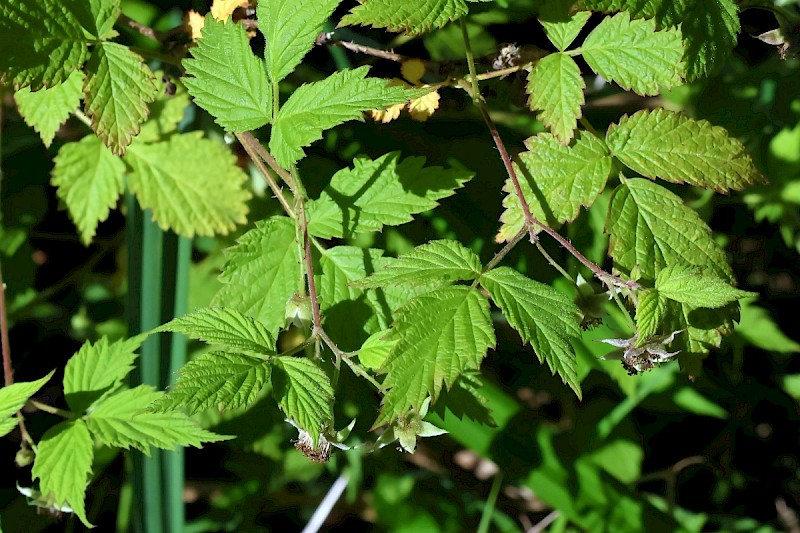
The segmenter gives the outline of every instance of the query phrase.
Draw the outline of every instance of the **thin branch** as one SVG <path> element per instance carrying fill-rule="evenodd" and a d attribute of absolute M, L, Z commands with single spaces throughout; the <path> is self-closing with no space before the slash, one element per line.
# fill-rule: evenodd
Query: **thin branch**
<path fill-rule="evenodd" d="M 248 132 L 237 133 L 236 136 L 250 158 L 265 178 L 270 188 L 275 196 L 281 204 L 284 210 L 291 218 L 295 218 L 294 211 L 284 196 L 281 189 L 267 168 L 266 168 L 262 159 L 256 151 L 254 144 L 261 146 L 259 142 Z"/>
<path fill-rule="evenodd" d="M 236 136 L 244 146 L 246 142 L 254 152 L 288 185 L 295 195 L 297 194 L 296 188 L 293 177 L 287 170 L 280 166 L 274 158 L 252 134 L 251 132 L 242 132 Z"/>
<path fill-rule="evenodd" d="M 0 339 L 2 342 L 2 352 L 4 380 L 5 386 L 12 385 L 14 381 L 8 332 L 8 326 L 6 306 L 6 300 L 5 285 L 3 280 L 1 268 L 0 269 Z"/>
<path fill-rule="evenodd" d="M 307 221 L 306 214 L 303 206 L 300 215 L 300 221 L 302 228 L 302 232 L 304 243 L 304 249 L 307 277 L 307 281 L 312 308 L 314 332 L 319 332 L 321 329 L 321 316 L 316 288 L 316 284 L 314 279 L 313 264 L 311 252 L 311 241 L 308 234 Z"/>
<path fill-rule="evenodd" d="M 317 37 L 315 45 L 329 45 L 338 46 L 352 52 L 366 55 L 395 62 L 403 62 L 416 58 L 395 53 L 391 51 L 387 51 L 368 46 L 362 45 L 354 42 L 338 40 L 333 38 L 333 32 L 323 32 Z M 420 60 L 428 65 L 430 61 Z"/>
<path fill-rule="evenodd" d="M 76 419 L 77 415 L 69 411 L 58 408 L 39 402 L 35 400 L 28 400 L 28 404 L 33 407 L 41 411 L 56 415 L 68 419 Z"/>
<path fill-rule="evenodd" d="M 117 20 L 117 22 L 134 30 L 140 34 L 150 39 L 161 43 L 164 37 L 164 32 L 157 31 L 131 18 L 124 14 L 120 14 Z"/>

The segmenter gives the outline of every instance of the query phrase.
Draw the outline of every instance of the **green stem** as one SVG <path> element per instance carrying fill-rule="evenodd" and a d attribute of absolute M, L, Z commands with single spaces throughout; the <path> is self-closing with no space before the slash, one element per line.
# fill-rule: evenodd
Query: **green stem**
<path fill-rule="evenodd" d="M 41 411 L 56 415 L 69 420 L 73 420 L 79 417 L 73 413 L 69 411 L 58 408 L 33 400 L 28 400 L 28 403 L 32 406 Z"/>
<path fill-rule="evenodd" d="M 538 250 L 551 266 L 553 266 L 562 276 L 568 280 L 574 285 L 576 284 L 575 279 L 567 273 L 565 269 L 558 263 L 554 260 L 541 244 L 538 239 L 535 243 Z"/>
<path fill-rule="evenodd" d="M 488 533 L 492 515 L 495 508 L 500 489 L 502 486 L 502 473 L 498 472 L 495 477 L 486 502 L 477 531 L 477 533 Z"/>

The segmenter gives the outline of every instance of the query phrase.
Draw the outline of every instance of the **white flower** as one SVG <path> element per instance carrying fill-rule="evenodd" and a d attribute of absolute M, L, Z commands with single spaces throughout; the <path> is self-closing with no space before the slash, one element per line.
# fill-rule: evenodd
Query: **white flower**
<path fill-rule="evenodd" d="M 604 359 L 620 358 L 625 369 L 632 375 L 651 370 L 655 367 L 655 364 L 664 362 L 677 355 L 681 351 L 670 352 L 666 351 L 666 346 L 674 340 L 675 335 L 684 330 L 678 330 L 664 336 L 653 336 L 649 338 L 641 346 L 637 346 L 638 334 L 634 334 L 630 339 L 605 339 L 600 341 L 623 349 L 621 353 L 606 355 Z"/>

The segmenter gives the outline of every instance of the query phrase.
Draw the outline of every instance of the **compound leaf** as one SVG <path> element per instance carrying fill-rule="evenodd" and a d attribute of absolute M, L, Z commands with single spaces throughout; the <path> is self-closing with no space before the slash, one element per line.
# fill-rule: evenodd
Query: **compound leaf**
<path fill-rule="evenodd" d="M 275 353 L 275 341 L 265 325 L 235 309 L 219 307 L 205 307 L 179 318 L 174 319 L 155 330 L 160 332 L 167 331 L 182 333 L 193 339 L 201 340 L 213 345 L 219 345 L 233 351 L 240 350 L 266 355 Z"/>
<path fill-rule="evenodd" d="M 327 374 L 312 361 L 302 357 L 281 356 L 273 359 L 272 383 L 273 389 L 273 396 L 278 403 L 282 411 L 301 428 L 310 434 L 315 443 L 323 431 L 333 420 L 333 391 Z"/>
<path fill-rule="evenodd" d="M 26 123 L 38 132 L 45 146 L 49 147 L 58 129 L 79 106 L 82 93 L 83 75 L 82 71 L 75 71 L 64 81 L 49 88 L 43 88 L 33 92 L 27 87 L 21 89 L 15 93 L 15 98 L 19 111 Z"/>
<path fill-rule="evenodd" d="M 391 31 L 398 32 L 405 32 L 411 35 L 416 35 L 427 32 L 434 28 L 440 28 L 450 22 L 467 14 L 468 10 L 465 0 L 422 0 L 411 2 L 404 0 L 360 0 L 361 5 L 355 7 L 341 20 L 340 25 L 367 25 L 378 28 L 386 28 Z"/>
<path fill-rule="evenodd" d="M 539 111 L 538 118 L 565 144 L 569 144 L 573 137 L 577 122 L 581 115 L 581 107 L 585 101 L 583 91 L 585 84 L 578 66 L 572 58 L 565 54 L 555 53 L 547 56 L 539 61 L 528 77 L 527 92 L 530 96 L 529 105 L 532 111 Z"/>

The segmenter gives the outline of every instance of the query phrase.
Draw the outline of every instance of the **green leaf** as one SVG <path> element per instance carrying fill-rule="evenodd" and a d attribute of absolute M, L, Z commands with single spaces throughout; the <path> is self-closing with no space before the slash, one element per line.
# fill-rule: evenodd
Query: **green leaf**
<path fill-rule="evenodd" d="M 645 289 L 638 294 L 638 304 L 636 308 L 636 325 L 638 337 L 637 344 L 642 345 L 647 342 L 648 338 L 658 333 L 666 311 L 666 302 L 660 295 L 658 290 L 654 289 Z"/>
<path fill-rule="evenodd" d="M 386 339 L 389 335 L 387 331 L 378 331 L 370 336 L 363 344 L 358 353 L 359 360 L 363 366 L 369 369 L 376 370 L 380 368 L 397 342 L 397 339 Z"/>
<path fill-rule="evenodd" d="M 182 333 L 193 339 L 197 339 L 210 344 L 223 346 L 232 351 L 241 350 L 264 355 L 275 354 L 275 340 L 265 326 L 251 317 L 231 308 L 213 307 L 205 307 L 179 318 L 174 319 L 155 330 L 160 332 L 167 331 Z"/>
<path fill-rule="evenodd" d="M 148 103 L 153 101 L 157 89 L 152 71 L 145 65 L 141 57 L 126 47 L 115 43 L 102 42 L 95 45 L 91 56 L 86 66 L 87 77 L 84 85 L 85 101 L 85 112 L 91 118 L 93 130 L 115 154 L 121 155 L 139 132 L 142 124 L 149 114 Z"/>
<path fill-rule="evenodd" d="M 733 287 L 726 281 L 713 274 L 709 275 L 703 273 L 698 269 L 689 268 L 679 265 L 674 265 L 663 269 L 658 273 L 655 283 L 656 288 L 662 296 L 691 306 L 716 309 L 740 299 L 756 296 L 756 293 L 740 290 Z"/>
<path fill-rule="evenodd" d="M 656 31 L 655 21 L 649 20 L 632 20 L 626 11 L 605 19 L 586 38 L 581 48 L 582 55 L 591 68 L 607 80 L 615 82 L 625 89 L 630 90 L 642 95 L 656 95 L 663 91 L 677 86 L 682 83 L 683 66 L 681 62 L 683 51 L 680 31 L 675 29 Z"/>
<path fill-rule="evenodd" d="M 203 138 L 202 131 L 172 135 L 162 142 L 150 143 L 135 143 L 128 151 L 124 159 L 131 167 L 128 184 L 143 209 L 152 209 L 153 217 L 162 229 L 170 229 L 184 236 L 226 234 L 245 222 L 248 209 L 246 202 L 252 197 L 245 187 L 248 178 L 237 165 L 235 156 L 220 142 Z"/>
<path fill-rule="evenodd" d="M 240 237 L 236 246 L 226 250 L 227 260 L 220 279 L 225 285 L 213 300 L 212 305 L 224 304 L 256 319 L 265 325 L 274 338 L 280 328 L 284 326 L 284 305 L 294 293 L 298 291 L 301 271 L 298 249 L 295 239 L 295 228 L 290 218 L 283 217 L 274 217 L 256 223 L 255 228 L 250 230 Z"/>
<path fill-rule="evenodd" d="M 570 385 L 580 400 L 581 396 L 580 384 L 577 374 L 577 358 L 570 341 L 577 341 L 580 337 L 580 310 L 565 296 L 548 285 L 536 282 L 508 267 L 499 267 L 481 275 L 481 284 L 489 293 L 495 303 L 502 310 L 510 325 L 518 331 L 523 341 L 531 344 L 540 362 L 546 362 L 554 374 L 558 373 L 565 384 Z"/>
<path fill-rule="evenodd" d="M 155 411 L 168 411 L 184 407 L 189 415 L 214 407 L 221 409 L 234 409 L 248 406 L 255 402 L 270 376 L 270 364 L 264 359 L 247 355 L 222 352 L 211 352 L 202 355 L 187 364 L 178 371 L 179 376 L 176 382 L 165 395 L 159 398 L 152 407 Z"/>
<path fill-rule="evenodd" d="M 381 262 L 383 250 L 375 249 L 366 249 L 350 246 L 337 246 L 325 250 L 320 261 L 322 272 L 318 277 L 317 286 L 321 307 L 323 311 L 343 301 L 357 299 L 363 295 L 363 291 L 350 284 L 367 276 L 367 267 L 375 268 Z"/>
<path fill-rule="evenodd" d="M 362 4 L 355 7 L 346 15 L 342 19 L 339 25 L 369 25 L 376 28 L 386 28 L 391 31 L 398 32 L 405 32 L 412 36 L 427 32 L 435 28 L 441 28 L 448 23 L 467 14 L 468 8 L 465 0 L 420 0 L 412 2 L 405 0 L 359 0 Z"/>
<path fill-rule="evenodd" d="M 16 418 L 12 416 L 24 406 L 28 399 L 40 389 L 51 378 L 55 371 L 51 371 L 48 375 L 38 380 L 31 382 L 19 382 L 0 388 L 0 437 L 4 436 L 12 430 L 16 426 L 17 422 Z"/>
<path fill-rule="evenodd" d="M 698 267 L 709 270 L 722 279 L 730 280 L 732 276 L 724 251 L 712 238 L 710 229 L 694 210 L 684 205 L 681 198 L 659 185 L 644 179 L 626 179 L 624 184 L 617 188 L 612 199 L 605 230 L 610 233 L 609 254 L 614 260 L 615 268 L 627 274 L 637 265 L 643 280 L 654 282 L 658 273 L 667 266 L 675 264 Z"/>
<path fill-rule="evenodd" d="M 274 364 L 272 374 L 273 396 L 286 416 L 311 435 L 315 443 L 325 428 L 333 423 L 333 407 L 334 397 L 332 388 L 327 374 L 312 361 L 302 357 L 281 356 L 272 360 Z"/>
<path fill-rule="evenodd" d="M 742 143 L 729 135 L 723 128 L 712 125 L 704 120 L 695 120 L 679 114 L 661 109 L 640 111 L 629 117 L 623 117 L 618 124 L 610 127 L 605 139 L 613 155 L 631 169 L 649 178 L 660 178 L 673 183 L 686 183 L 723 192 L 733 189 L 739 190 L 745 186 L 763 180 Z"/>
<path fill-rule="evenodd" d="M 490 347 L 495 346 L 495 336 L 490 317 L 488 302 L 477 290 L 463 286 L 451 286 L 427 293 L 410 301 L 398 311 L 389 339 L 397 341 L 381 370 L 387 373 L 382 385 L 385 391 L 381 413 L 374 427 L 391 422 L 394 418 L 404 415 L 410 407 L 418 412 L 428 395 L 434 403 L 441 392 L 443 385 L 449 389 L 460 375 L 470 370 L 477 370 Z"/>
<path fill-rule="evenodd" d="M 90 32 L 93 37 L 99 40 L 104 40 L 112 38 L 118 35 L 116 31 L 113 30 L 113 26 L 121 14 L 121 7 L 120 0 L 89 0 L 84 7 L 84 9 L 75 12 L 85 29 Z"/>
<path fill-rule="evenodd" d="M 581 206 L 589 207 L 604 188 L 612 169 L 612 160 L 603 141 L 588 132 L 580 132 L 575 142 L 569 147 L 563 145 L 551 134 L 543 133 L 528 139 L 526 145 L 529 151 L 520 154 L 519 159 L 523 166 L 515 165 L 523 194 L 534 216 L 552 227 L 556 227 L 561 223 L 571 221 L 578 216 Z M 509 240 L 523 227 L 524 215 L 510 178 L 503 188 L 508 194 L 503 202 L 505 210 L 501 216 L 502 227 L 498 236 L 499 241 Z"/>
<path fill-rule="evenodd" d="M 321 137 L 322 132 L 349 120 L 360 119 L 364 110 L 384 108 L 427 94 L 428 89 L 409 89 L 399 86 L 390 86 L 386 80 L 366 77 L 369 67 L 365 66 L 356 69 L 338 71 L 322 81 L 305 84 L 297 88 L 275 118 L 269 146 L 272 154 L 283 167 L 290 167 L 305 155 L 302 149 Z"/>
<path fill-rule="evenodd" d="M 21 89 L 15 93 L 15 98 L 19 111 L 26 123 L 38 132 L 45 146 L 49 147 L 57 131 L 70 115 L 78 109 L 82 93 L 83 75 L 82 71 L 75 71 L 64 81 L 48 89 L 44 88 L 34 92 L 27 87 Z"/>
<path fill-rule="evenodd" d="M 540 111 L 537 118 L 548 128 L 565 144 L 569 144 L 573 137 L 577 122 L 581 115 L 581 107 L 585 101 L 583 91 L 585 85 L 580 69 L 573 59 L 565 54 L 555 53 L 547 56 L 539 61 L 528 77 L 527 92 L 530 96 L 529 105 L 532 111 Z"/>
<path fill-rule="evenodd" d="M 78 414 L 83 413 L 100 399 L 115 391 L 120 386 L 122 381 L 133 368 L 133 363 L 138 356 L 135 352 L 144 340 L 144 335 L 128 339 L 109 343 L 107 338 L 103 337 L 94 344 L 88 341 L 70 359 L 65 368 L 64 375 L 64 392 L 65 398 L 72 411 Z"/>
<path fill-rule="evenodd" d="M 30 86 L 32 90 L 53 86 L 64 81 L 85 62 L 88 56 L 87 35 L 75 14 L 82 9 L 81 0 L 16 0 L 1 2 L 0 8 L 0 82 L 13 84 L 15 88 Z"/>
<path fill-rule="evenodd" d="M 92 527 L 85 514 L 84 494 L 88 484 L 93 460 L 93 442 L 85 422 L 81 419 L 60 423 L 47 430 L 37 445 L 37 452 L 32 472 L 33 480 L 39 479 L 39 486 L 43 497 L 52 497 L 52 501 L 59 507 L 67 503 L 85 526 Z"/>
<path fill-rule="evenodd" d="M 438 240 L 416 247 L 396 260 L 391 262 L 387 267 L 358 282 L 352 284 L 359 287 L 373 288 L 388 285 L 409 283 L 416 284 L 423 284 L 435 281 L 473 280 L 480 276 L 482 268 L 481 262 L 477 255 L 459 242 L 450 240 Z"/>
<path fill-rule="evenodd" d="M 412 221 L 412 215 L 433 209 L 438 205 L 437 200 L 450 196 L 466 182 L 472 178 L 472 173 L 458 169 L 444 169 L 440 167 L 425 167 L 425 157 L 409 157 L 400 161 L 400 152 L 392 152 L 374 160 L 355 158 L 353 169 L 346 168 L 336 172 L 318 200 L 310 202 L 308 206 L 309 232 L 318 237 L 325 238 L 340 237 L 349 238 L 358 233 L 380 231 L 384 225 L 399 225 Z"/>
<path fill-rule="evenodd" d="M 765 309 L 756 305 L 753 300 L 743 300 L 741 304 L 741 318 L 740 323 L 736 328 L 735 333 L 751 344 L 765 350 L 782 353 L 795 353 L 800 352 L 800 343 L 788 337 L 779 327 Z"/>
<path fill-rule="evenodd" d="M 86 417 L 86 423 L 93 435 L 105 445 L 127 449 L 134 448 L 148 455 L 151 446 L 163 449 L 173 449 L 177 446 L 188 446 L 201 447 L 202 442 L 212 442 L 229 439 L 228 437 L 217 435 L 199 427 L 182 411 L 154 412 L 148 408 L 163 396 L 163 393 L 155 391 L 149 386 L 142 385 L 135 388 L 120 392 L 106 399 Z"/>
<path fill-rule="evenodd" d="M 257 17 L 259 24 L 259 29 L 265 38 L 265 56 L 267 72 L 272 83 L 276 84 L 291 73 L 313 46 L 325 23 L 341 0 L 260 0 L 257 7 Z"/>
<path fill-rule="evenodd" d="M 559 51 L 565 51 L 576 38 L 590 17 L 592 12 L 582 11 L 563 17 L 563 20 L 558 20 L 559 16 L 548 16 L 551 15 L 544 10 L 540 15 L 539 19 L 548 38 Z"/>
<path fill-rule="evenodd" d="M 57 196 L 64 202 L 84 244 L 88 245 L 94 236 L 99 223 L 106 220 L 111 209 L 115 207 L 119 197 L 125 190 L 123 178 L 125 171 L 125 164 L 107 148 L 97 136 L 87 135 L 79 141 L 62 145 L 54 161 L 51 184 L 57 188 Z"/>
<path fill-rule="evenodd" d="M 209 15 L 205 17 L 202 35 L 197 47 L 191 49 L 193 58 L 183 61 L 187 76 L 183 80 L 195 103 L 209 112 L 224 129 L 238 132 L 255 129 L 271 121 L 272 105 L 272 86 L 266 76 L 264 61 L 252 53 L 246 32 L 242 25 L 231 22 L 221 22 Z M 265 2 L 258 3 L 260 9 Z M 277 2 L 266 2 L 271 5 Z"/>

